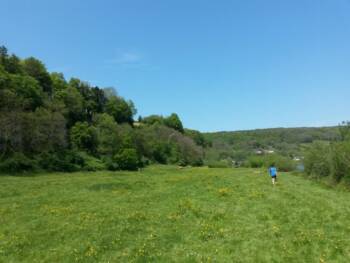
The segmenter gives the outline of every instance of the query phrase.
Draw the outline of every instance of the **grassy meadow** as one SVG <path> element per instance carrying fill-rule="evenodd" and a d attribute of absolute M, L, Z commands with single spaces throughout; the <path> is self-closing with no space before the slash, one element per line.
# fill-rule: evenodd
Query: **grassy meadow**
<path fill-rule="evenodd" d="M 0 262 L 203 262 L 350 262 L 350 193 L 326 188 L 316 183 L 291 174 L 281 174 L 278 185 L 272 186 L 269 178 L 262 170 L 242 169 L 179 168 L 170 166 L 151 166 L 140 172 L 106 172 L 47 174 L 31 176 L 0 176 Z"/>

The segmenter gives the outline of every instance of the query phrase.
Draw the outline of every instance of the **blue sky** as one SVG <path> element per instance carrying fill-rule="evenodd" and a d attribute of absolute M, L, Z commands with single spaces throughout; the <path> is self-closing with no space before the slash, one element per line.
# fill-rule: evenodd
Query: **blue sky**
<path fill-rule="evenodd" d="M 178 113 L 185 126 L 203 131 L 234 130 L 274 127 L 314 126 L 335 125 L 350 118 L 350 0 L 220 0 L 216 1 L 196 0 L 59 0 L 0 0 L 1 11 L 0 20 L 0 44 L 6 45 L 10 51 L 22 57 L 34 56 L 44 61 L 49 70 L 63 72 L 67 78 L 75 76 L 101 87 L 115 87 L 119 94 L 134 101 L 140 115 Z"/>

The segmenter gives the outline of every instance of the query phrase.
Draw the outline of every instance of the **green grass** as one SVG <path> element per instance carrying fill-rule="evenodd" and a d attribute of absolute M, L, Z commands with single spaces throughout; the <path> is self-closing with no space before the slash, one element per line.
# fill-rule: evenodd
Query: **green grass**
<path fill-rule="evenodd" d="M 252 169 L 221 169 L 193 168 L 179 169 L 175 167 L 153 166 L 141 172 L 110 172 L 55 174 L 22 177 L 6 176 L 0 177 L 0 262 L 206 262 L 350 262 L 350 193 L 326 188 L 314 182 L 289 174 L 282 174 L 279 178 L 279 184 L 273 187 L 268 176 Z"/>

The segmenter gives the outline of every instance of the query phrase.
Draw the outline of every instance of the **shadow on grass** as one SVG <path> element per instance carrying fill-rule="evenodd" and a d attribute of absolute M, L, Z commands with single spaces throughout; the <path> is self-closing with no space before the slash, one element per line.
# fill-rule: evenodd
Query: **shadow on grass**
<path fill-rule="evenodd" d="M 47 175 L 47 173 L 43 172 L 37 172 L 31 171 L 29 172 L 24 172 L 8 173 L 0 173 L 0 177 L 36 177 L 42 175 Z"/>
<path fill-rule="evenodd" d="M 104 184 L 95 184 L 89 187 L 88 189 L 92 191 L 105 191 L 122 190 L 130 190 L 133 188 L 131 184 L 125 183 L 106 183 Z"/>

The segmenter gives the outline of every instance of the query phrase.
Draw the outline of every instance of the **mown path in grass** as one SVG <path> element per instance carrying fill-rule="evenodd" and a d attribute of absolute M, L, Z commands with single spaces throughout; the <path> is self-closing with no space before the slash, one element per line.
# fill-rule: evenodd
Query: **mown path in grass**
<path fill-rule="evenodd" d="M 0 176 L 0 262 L 221 262 L 350 262 L 350 193 L 322 187 L 318 184 L 290 174 L 282 174 L 279 178 L 279 184 L 273 187 L 268 176 L 260 170 L 242 169 L 179 168 L 163 166 L 152 166 L 141 172 L 106 172 L 38 175 L 31 177 L 22 177 Z"/>

